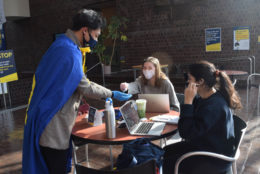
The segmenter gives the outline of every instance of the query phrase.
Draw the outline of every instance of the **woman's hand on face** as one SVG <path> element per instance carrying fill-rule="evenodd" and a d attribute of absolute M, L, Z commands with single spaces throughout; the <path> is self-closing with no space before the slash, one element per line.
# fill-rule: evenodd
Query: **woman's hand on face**
<path fill-rule="evenodd" d="M 189 83 L 188 87 L 184 90 L 184 95 L 185 97 L 184 104 L 192 104 L 193 100 L 197 93 L 197 88 L 196 83 Z"/>
<path fill-rule="evenodd" d="M 125 83 L 121 83 L 120 86 L 120 90 L 124 92 L 128 90 L 128 83 L 124 82 Z"/>

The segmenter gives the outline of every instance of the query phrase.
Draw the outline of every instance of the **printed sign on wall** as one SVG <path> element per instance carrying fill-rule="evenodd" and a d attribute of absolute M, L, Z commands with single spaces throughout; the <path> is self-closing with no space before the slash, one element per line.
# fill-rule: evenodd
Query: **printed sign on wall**
<path fill-rule="evenodd" d="M 209 29 L 205 29 L 205 38 L 206 52 L 217 51 L 221 51 L 221 28 L 207 28 Z"/>
<path fill-rule="evenodd" d="M 250 34 L 249 27 L 245 26 L 243 27 L 234 27 L 233 30 L 233 49 L 236 50 L 249 50 L 250 48 Z"/>
<path fill-rule="evenodd" d="M 4 51 L 0 51 L 0 83 L 3 83 L 18 80 L 14 58 L 13 50 L 6 50 Z"/>

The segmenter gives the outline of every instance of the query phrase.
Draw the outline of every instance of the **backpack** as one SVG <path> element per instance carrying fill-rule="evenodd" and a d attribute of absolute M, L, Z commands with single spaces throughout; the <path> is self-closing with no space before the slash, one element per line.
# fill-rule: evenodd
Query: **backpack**
<path fill-rule="evenodd" d="M 116 163 L 116 168 L 119 169 L 127 168 L 135 166 L 147 161 L 154 159 L 156 162 L 157 167 L 160 168 L 162 165 L 163 160 L 162 158 L 164 154 L 164 150 L 160 147 L 151 143 L 149 139 L 145 138 L 140 138 L 127 143 L 123 144 L 123 148 L 121 153 L 118 157 Z"/>

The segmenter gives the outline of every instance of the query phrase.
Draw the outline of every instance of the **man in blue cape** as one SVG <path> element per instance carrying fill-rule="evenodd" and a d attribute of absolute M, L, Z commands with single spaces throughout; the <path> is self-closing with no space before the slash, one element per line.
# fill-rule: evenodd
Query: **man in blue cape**
<path fill-rule="evenodd" d="M 127 100 L 132 96 L 130 95 L 116 91 L 111 91 L 95 83 L 89 81 L 85 76 L 83 72 L 82 61 L 82 55 L 80 48 L 86 44 L 92 49 L 97 42 L 98 37 L 101 33 L 101 29 L 104 25 L 104 20 L 96 11 L 83 9 L 76 14 L 73 18 L 73 25 L 72 29 L 68 29 L 65 34 L 57 38 L 44 55 L 41 60 L 38 66 L 33 79 L 32 91 L 30 97 L 25 120 L 23 150 L 23 174 L 65 174 L 70 170 L 71 154 L 71 141 L 70 137 L 82 96 L 86 96 L 98 99 L 112 97 L 120 101 Z"/>

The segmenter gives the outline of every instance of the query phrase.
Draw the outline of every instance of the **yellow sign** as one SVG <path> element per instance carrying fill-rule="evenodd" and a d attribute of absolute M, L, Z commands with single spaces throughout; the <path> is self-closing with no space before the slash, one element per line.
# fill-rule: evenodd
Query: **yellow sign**
<path fill-rule="evenodd" d="M 250 27 L 248 26 L 240 26 L 238 27 L 234 27 L 233 30 L 233 50 L 249 50 L 250 48 Z"/>
<path fill-rule="evenodd" d="M 236 30 L 235 37 L 236 35 L 236 39 L 237 41 L 249 39 L 249 30 L 248 29 L 244 29 L 242 30 Z"/>
<path fill-rule="evenodd" d="M 15 63 L 14 58 L 13 50 L 3 50 L 5 51 L 0 51 L 0 83 L 4 83 L 12 81 L 18 80 L 18 75 L 17 75 Z"/>
<path fill-rule="evenodd" d="M 221 43 L 217 43 L 215 44 L 207 45 L 206 48 L 207 53 L 209 51 L 221 51 Z"/>
<path fill-rule="evenodd" d="M 13 55 L 12 52 L 0 52 L 0 58 L 9 58 Z"/>

